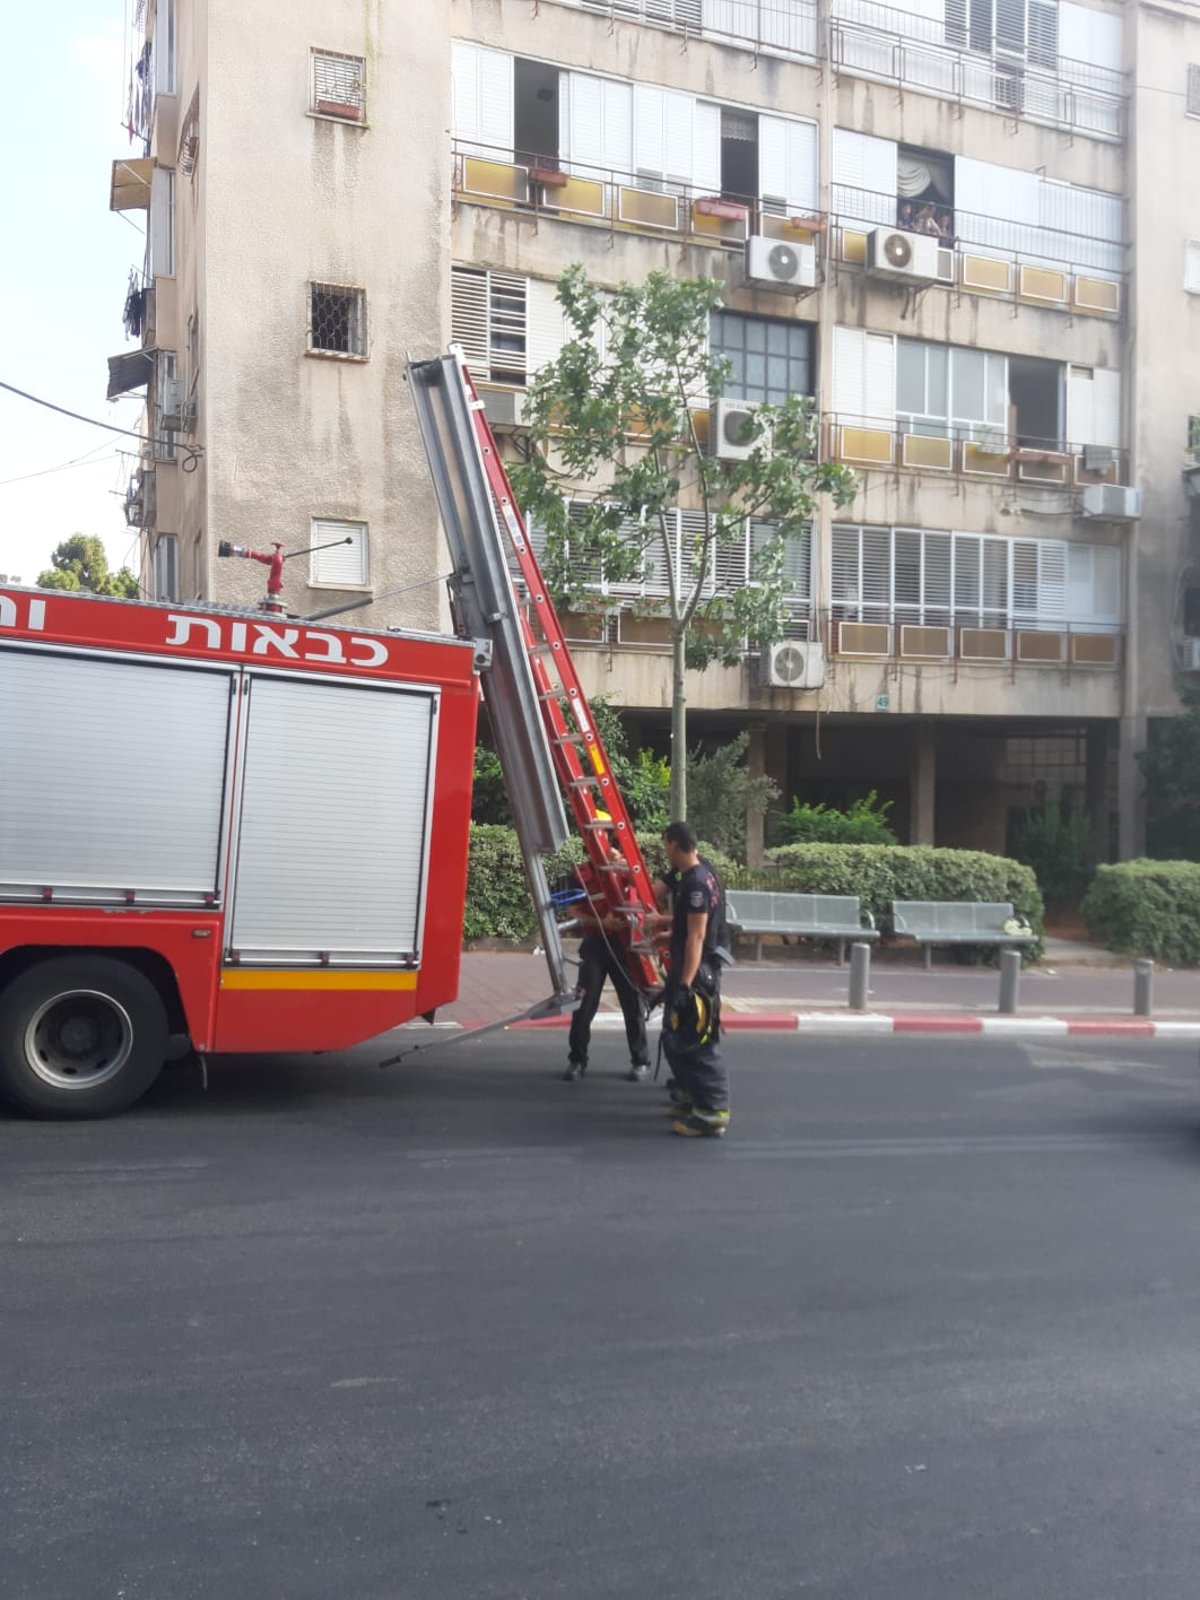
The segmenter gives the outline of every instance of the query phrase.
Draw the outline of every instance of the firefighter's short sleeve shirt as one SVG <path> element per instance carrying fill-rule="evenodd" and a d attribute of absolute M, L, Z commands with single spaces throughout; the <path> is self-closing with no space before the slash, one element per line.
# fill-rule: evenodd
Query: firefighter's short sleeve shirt
<path fill-rule="evenodd" d="M 682 964 L 687 940 L 688 920 L 690 915 L 702 913 L 707 916 L 704 945 L 705 956 L 711 954 L 716 948 L 720 923 L 721 889 L 716 876 L 702 860 L 695 866 L 680 874 L 672 887 L 673 899 L 673 917 L 671 947 L 672 970 L 679 971 Z"/>

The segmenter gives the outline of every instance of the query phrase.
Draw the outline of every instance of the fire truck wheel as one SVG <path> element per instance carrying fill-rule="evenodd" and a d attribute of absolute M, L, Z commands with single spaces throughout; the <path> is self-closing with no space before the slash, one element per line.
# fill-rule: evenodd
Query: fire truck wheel
<path fill-rule="evenodd" d="M 112 956 L 55 956 L 25 971 L 0 993 L 0 1095 L 25 1112 L 43 1118 L 81 1118 L 103 1116 L 123 1110 L 144 1094 L 160 1073 L 167 1049 L 168 1023 L 165 1007 L 156 986 L 136 968 Z"/>

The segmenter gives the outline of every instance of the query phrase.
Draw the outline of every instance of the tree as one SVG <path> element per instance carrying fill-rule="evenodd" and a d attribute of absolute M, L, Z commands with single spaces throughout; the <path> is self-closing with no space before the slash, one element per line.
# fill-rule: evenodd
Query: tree
<path fill-rule="evenodd" d="M 752 813 L 763 814 L 778 797 L 778 786 L 769 776 L 752 776 L 747 764 L 749 734 L 743 731 L 731 740 L 710 750 L 695 748 L 689 758 L 691 796 L 689 817 L 703 840 L 739 862 L 745 859 L 748 815 Z"/>
<path fill-rule="evenodd" d="M 1185 710 L 1177 716 L 1150 722 L 1148 747 L 1139 757 L 1146 788 L 1148 855 L 1158 859 L 1200 860 L 1200 688 L 1185 684 L 1180 691 Z"/>
<path fill-rule="evenodd" d="M 576 264 L 559 281 L 558 296 L 570 334 L 559 355 L 531 383 L 525 407 L 530 448 L 512 475 L 518 500 L 545 535 L 544 574 L 557 601 L 586 610 L 597 573 L 612 583 L 635 584 L 657 572 L 666 595 L 643 606 L 667 620 L 672 653 L 672 816 L 686 816 L 686 669 L 739 663 L 747 647 L 768 645 L 782 637 L 786 616 L 788 547 L 808 530 L 818 494 L 829 493 L 840 506 L 852 498 L 854 477 L 846 468 L 818 461 L 818 428 L 812 401 L 799 397 L 756 409 L 753 446 L 746 460 L 721 462 L 705 450 L 697 415 L 728 382 L 729 363 L 709 354 L 709 317 L 721 304 L 721 286 L 712 279 L 679 280 L 657 271 L 643 283 L 602 292 Z M 744 547 L 748 524 L 753 538 L 748 582 L 719 557 Z M 579 485 L 587 496 L 569 507 L 564 493 Z"/>
<path fill-rule="evenodd" d="M 84 591 L 99 595 L 136 599 L 141 591 L 138 580 L 128 568 L 123 566 L 115 573 L 110 572 L 103 542 L 98 537 L 76 534 L 58 545 L 51 558 L 52 567 L 41 573 L 37 581 L 40 587 L 76 592 Z"/>

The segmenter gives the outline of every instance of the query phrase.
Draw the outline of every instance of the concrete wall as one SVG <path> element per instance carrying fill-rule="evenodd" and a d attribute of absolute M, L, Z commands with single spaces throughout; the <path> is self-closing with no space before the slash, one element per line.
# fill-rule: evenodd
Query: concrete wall
<path fill-rule="evenodd" d="M 262 569 L 212 558 L 219 537 L 260 547 L 276 539 L 293 548 L 309 544 L 311 516 L 368 522 L 373 589 L 431 578 L 441 563 L 432 493 L 404 380 L 405 361 L 443 348 L 448 334 L 449 252 L 449 27 L 446 0 L 411 0 L 402 8 L 375 0 L 300 0 L 284 8 L 247 8 L 227 0 L 180 0 L 183 15 L 207 13 L 202 166 L 194 197 L 194 238 L 206 241 L 195 271 L 201 290 L 208 593 L 251 601 L 262 591 Z M 370 358 L 363 363 L 324 359 L 306 354 L 309 281 L 359 286 L 366 290 Z M 367 125 L 346 125 L 308 115 L 310 46 L 367 57 Z M 369 622 L 436 626 L 441 615 L 436 587 L 370 609 Z M 308 588 L 309 562 L 301 557 L 288 567 L 287 602 L 302 611 L 337 603 L 338 593 Z"/>
<path fill-rule="evenodd" d="M 1178 709 L 1174 677 L 1181 634 L 1180 582 L 1184 569 L 1195 559 L 1181 474 L 1190 461 L 1185 452 L 1187 416 L 1199 410 L 1200 295 L 1183 292 L 1186 238 L 1200 236 L 1200 211 L 1195 200 L 1200 158 L 1200 118 L 1185 115 L 1188 62 L 1200 62 L 1200 15 L 1193 6 L 1156 3 L 1136 6 L 1130 20 L 1137 81 L 1135 93 L 1135 173 L 1132 198 L 1132 231 L 1135 267 L 1130 349 L 1135 374 L 1132 426 L 1144 506 L 1133 541 L 1136 554 L 1137 672 L 1130 685 L 1130 714 L 1164 716 Z"/>

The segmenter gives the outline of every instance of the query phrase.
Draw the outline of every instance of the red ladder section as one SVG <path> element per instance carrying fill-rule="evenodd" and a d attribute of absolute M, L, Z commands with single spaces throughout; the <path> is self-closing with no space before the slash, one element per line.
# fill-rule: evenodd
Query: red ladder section
<path fill-rule="evenodd" d="M 554 606 L 548 594 L 493 435 L 469 372 L 460 358 L 459 366 L 490 490 L 509 539 L 513 566 L 524 584 L 529 608 L 521 613 L 522 632 L 558 777 L 589 859 L 577 870 L 594 916 L 620 918 L 625 931 L 616 945 L 636 986 L 645 993 L 659 987 L 663 977 L 646 925 L 647 914 L 657 912 L 651 879 L 630 818 L 576 671 Z"/>

